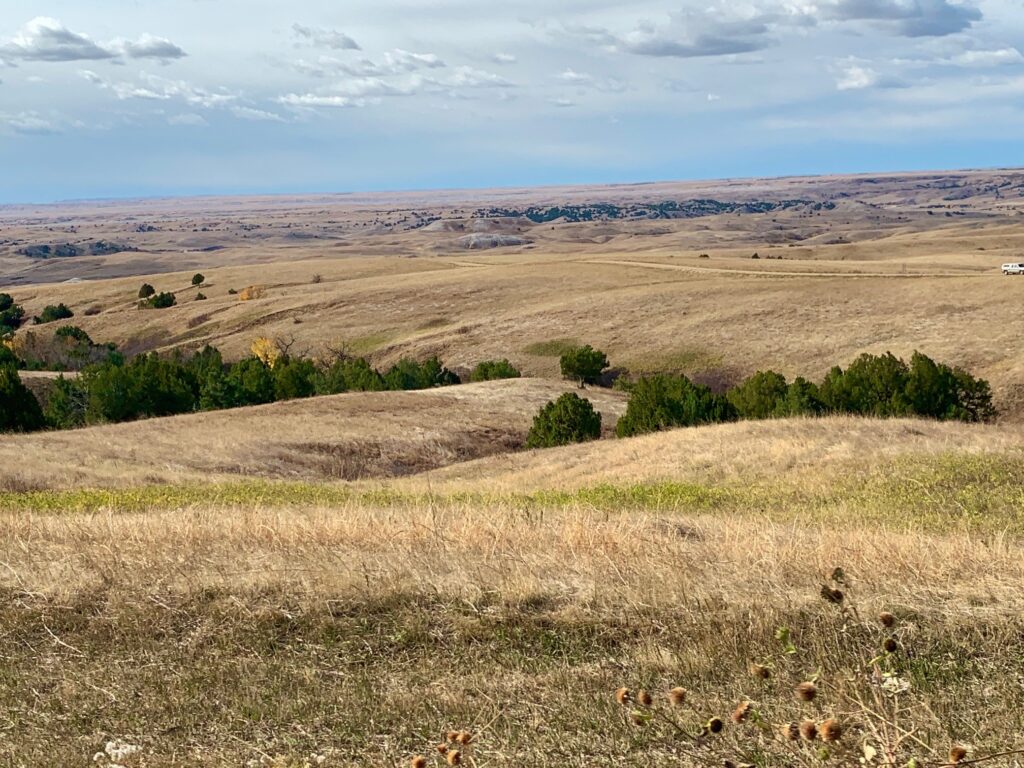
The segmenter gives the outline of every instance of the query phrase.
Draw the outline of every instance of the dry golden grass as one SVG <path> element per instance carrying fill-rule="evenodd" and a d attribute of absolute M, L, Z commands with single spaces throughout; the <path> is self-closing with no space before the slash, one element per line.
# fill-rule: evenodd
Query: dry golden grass
<path fill-rule="evenodd" d="M 209 507 L 130 514 L 0 514 L 0 610 L 8 644 L 0 693 L 8 731 L 0 755 L 21 765 L 81 764 L 110 738 L 140 745 L 147 766 L 236 765 L 273 756 L 280 765 L 304 765 L 308 755 L 326 756 L 326 765 L 399 765 L 454 726 L 475 731 L 479 759 L 494 766 L 695 765 L 683 745 L 624 724 L 610 693 L 623 682 L 661 691 L 683 684 L 705 714 L 725 716 L 750 689 L 746 667 L 777 652 L 775 628 L 787 625 L 812 666 L 823 657 L 830 675 L 857 659 L 843 621 L 817 597 L 820 582 L 840 563 L 856 582 L 862 611 L 897 611 L 915 649 L 913 663 L 902 671 L 929 712 L 919 737 L 936 741 L 965 740 L 983 752 L 1006 746 L 1020 735 L 1019 655 L 1008 652 L 1020 630 L 1022 562 L 1017 541 L 947 534 L 902 534 L 865 528 L 778 522 L 771 514 L 666 516 L 639 513 L 601 516 L 581 508 L 535 515 L 513 505 L 448 503 L 398 511 L 362 503 L 281 511 Z M 773 683 L 757 688 L 758 707 L 773 718 L 790 717 L 791 689 Z"/>
<path fill-rule="evenodd" d="M 569 383 L 531 379 L 518 379 L 415 392 L 357 393 L 284 402 L 244 409 L 203 413 L 77 430 L 6 436 L 0 443 L 0 491 L 236 480 L 243 477 L 325 481 L 401 476 L 483 456 L 521 449 L 535 413 L 547 402 L 573 387 Z M 625 407 L 625 395 L 607 390 L 588 390 L 587 395 L 603 413 L 609 431 Z"/>

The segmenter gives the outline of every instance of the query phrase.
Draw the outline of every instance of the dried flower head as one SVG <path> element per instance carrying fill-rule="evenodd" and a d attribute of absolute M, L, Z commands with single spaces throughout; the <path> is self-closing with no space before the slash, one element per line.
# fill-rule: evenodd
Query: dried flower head
<path fill-rule="evenodd" d="M 427 764 L 427 758 L 421 755 L 417 755 L 412 758 L 410 762 L 411 768 L 426 768 Z"/>
<path fill-rule="evenodd" d="M 459 744 L 465 746 L 471 743 L 473 738 L 471 733 L 467 731 L 462 731 L 457 734 L 455 741 Z"/>
<path fill-rule="evenodd" d="M 899 649 L 898 643 L 895 638 L 889 637 L 885 639 L 883 645 L 883 649 L 888 653 L 894 653 Z"/>
<path fill-rule="evenodd" d="M 731 715 L 731 719 L 733 723 L 738 724 L 745 722 L 748 718 L 753 709 L 752 703 L 748 701 L 742 701 L 735 708 Z"/>
<path fill-rule="evenodd" d="M 967 756 L 967 749 L 959 745 L 955 745 L 949 749 L 949 763 L 954 764 L 954 765 L 962 762 Z"/>
<path fill-rule="evenodd" d="M 824 742 L 829 743 L 838 742 L 842 736 L 842 725 L 834 718 L 830 718 L 822 722 L 818 727 L 818 731 L 821 738 Z"/>
<path fill-rule="evenodd" d="M 818 690 L 815 684 L 809 681 L 801 683 L 796 687 L 795 694 L 798 699 L 805 702 L 811 702 L 816 698 Z"/>
<path fill-rule="evenodd" d="M 706 729 L 709 733 L 716 734 L 720 733 L 724 727 L 724 723 L 719 717 L 714 717 L 709 720 L 706 725 Z"/>
<path fill-rule="evenodd" d="M 447 754 L 450 746 L 446 743 L 441 743 L 436 746 L 436 750 L 439 754 L 443 755 Z"/>
<path fill-rule="evenodd" d="M 788 741 L 797 741 L 800 737 L 800 727 L 795 721 L 790 723 L 781 725 L 778 730 L 783 740 Z"/>
<path fill-rule="evenodd" d="M 615 694 L 616 701 L 623 706 L 627 705 L 632 700 L 632 695 L 629 689 L 625 687 L 620 687 Z"/>
<path fill-rule="evenodd" d="M 639 705 L 645 707 L 650 707 L 653 703 L 653 698 L 651 694 L 644 689 L 638 690 L 636 698 Z"/>
<path fill-rule="evenodd" d="M 458 736 L 458 731 L 451 730 L 446 733 L 446 740 L 451 743 L 456 743 Z"/>
<path fill-rule="evenodd" d="M 892 613 L 888 612 L 882 612 L 878 617 L 881 624 L 886 628 L 893 628 L 896 623 L 896 617 Z"/>
<path fill-rule="evenodd" d="M 668 698 L 671 704 L 675 706 L 680 706 L 685 702 L 687 693 L 685 688 L 676 686 L 668 692 Z"/>
<path fill-rule="evenodd" d="M 812 720 L 806 719 L 799 724 L 799 731 L 802 738 L 806 741 L 814 741 L 817 737 L 818 733 L 816 724 Z"/>
<path fill-rule="evenodd" d="M 449 765 L 456 766 L 462 764 L 462 754 L 460 750 L 455 749 L 447 752 L 447 761 Z"/>
<path fill-rule="evenodd" d="M 824 584 L 821 589 L 821 597 L 828 602 L 836 604 L 841 604 L 845 597 L 844 593 L 840 590 Z"/>
<path fill-rule="evenodd" d="M 750 672 L 753 677 L 762 680 L 768 680 L 771 676 L 771 670 L 766 666 L 754 663 L 750 667 Z"/>

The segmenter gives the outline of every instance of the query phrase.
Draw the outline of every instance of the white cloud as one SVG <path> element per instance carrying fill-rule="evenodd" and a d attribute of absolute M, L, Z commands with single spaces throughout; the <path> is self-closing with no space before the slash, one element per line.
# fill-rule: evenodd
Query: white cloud
<path fill-rule="evenodd" d="M 518 60 L 516 56 L 509 53 L 499 52 L 492 55 L 492 61 L 498 64 L 507 65 L 516 63 Z"/>
<path fill-rule="evenodd" d="M 275 113 L 255 108 L 244 106 L 236 105 L 230 108 L 232 113 L 236 118 L 253 121 L 274 122 L 287 122 L 282 116 Z"/>
<path fill-rule="evenodd" d="M 587 84 L 592 83 L 594 78 L 588 74 L 578 72 L 570 68 L 568 68 L 558 75 L 558 79 L 564 82 L 575 84 Z"/>
<path fill-rule="evenodd" d="M 869 88 L 875 85 L 878 81 L 879 77 L 877 72 L 870 68 L 855 64 L 851 64 L 846 66 L 841 72 L 837 79 L 836 83 L 838 90 L 857 90 Z"/>
<path fill-rule="evenodd" d="M 359 44 L 350 36 L 337 30 L 306 26 L 296 23 L 291 27 L 295 35 L 313 46 L 329 48 L 337 50 L 361 50 Z"/>
<path fill-rule="evenodd" d="M 18 134 L 27 135 L 47 135 L 59 133 L 59 128 L 54 122 L 41 116 L 34 112 L 22 112 L 17 114 L 6 114 L 0 113 L 0 125 L 4 125 Z"/>
<path fill-rule="evenodd" d="M 300 107 L 316 107 L 349 108 L 364 107 L 369 103 L 364 99 L 352 98 L 344 96 L 334 96 L 314 94 L 293 94 L 278 97 L 278 102 L 287 106 Z"/>
<path fill-rule="evenodd" d="M 24 25 L 14 38 L 0 48 L 0 54 L 21 60 L 56 62 L 113 59 L 116 53 L 98 44 L 85 35 L 68 30 L 58 19 L 40 16 L 33 19 Z"/>
<path fill-rule="evenodd" d="M 459 87 L 494 87 L 503 88 L 512 87 L 513 83 L 497 74 L 467 66 L 460 66 L 455 69 L 454 75 L 449 81 L 452 86 Z"/>
<path fill-rule="evenodd" d="M 136 41 L 119 39 L 105 45 L 96 42 L 86 35 L 70 30 L 60 21 L 54 18 L 39 16 L 26 23 L 13 38 L 0 46 L 0 58 L 9 62 L 13 60 L 51 62 L 93 61 L 114 60 L 124 57 L 135 59 L 154 59 L 166 62 L 171 60 L 183 58 L 187 55 L 183 49 L 166 38 L 145 34 Z"/>
<path fill-rule="evenodd" d="M 960 66 L 975 67 L 994 67 L 1003 65 L 1024 63 L 1024 57 L 1018 49 L 1011 47 L 991 50 L 968 50 L 952 57 L 950 61 Z"/>
<path fill-rule="evenodd" d="M 136 41 L 115 41 L 113 47 L 121 52 L 127 57 L 135 59 L 153 59 L 165 62 L 183 58 L 188 56 L 183 49 L 166 38 L 157 37 L 149 34 L 144 34 Z"/>

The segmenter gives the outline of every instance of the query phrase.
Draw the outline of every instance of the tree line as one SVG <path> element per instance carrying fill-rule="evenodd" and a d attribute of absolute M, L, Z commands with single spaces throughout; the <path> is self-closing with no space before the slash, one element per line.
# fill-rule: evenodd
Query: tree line
<path fill-rule="evenodd" d="M 0 431 L 34 431 L 48 428 L 61 429 L 271 403 L 276 401 L 352 392 L 418 390 L 460 384 L 462 379 L 434 356 L 422 362 L 405 357 L 386 370 L 375 369 L 366 358 L 340 355 L 328 363 L 280 352 L 255 354 L 233 363 L 225 362 L 218 349 L 208 346 L 192 355 L 145 353 L 128 360 L 114 350 L 103 360 L 86 366 L 77 378 L 56 378 L 43 405 L 18 377 L 18 360 L 10 350 L 0 346 Z M 469 375 L 470 382 L 517 377 L 521 374 L 507 360 L 482 362 Z"/>
<path fill-rule="evenodd" d="M 630 394 L 626 410 L 616 425 L 616 435 L 627 437 L 675 428 L 753 419 L 847 414 L 877 417 L 918 417 L 969 422 L 990 422 L 997 417 L 989 383 L 959 368 L 940 363 L 916 351 L 909 363 L 889 353 L 878 355 L 863 353 L 846 368 L 833 367 L 819 384 L 798 376 L 791 382 L 775 371 L 760 371 L 721 394 L 682 375 L 657 374 L 615 384 Z M 547 447 L 597 439 L 601 434 L 601 418 L 589 401 L 572 392 L 546 405 L 536 417 L 528 439 L 530 447 Z M 562 376 L 577 381 L 581 387 L 601 381 L 609 365 L 605 354 L 588 346 L 567 351 L 561 359 Z"/>

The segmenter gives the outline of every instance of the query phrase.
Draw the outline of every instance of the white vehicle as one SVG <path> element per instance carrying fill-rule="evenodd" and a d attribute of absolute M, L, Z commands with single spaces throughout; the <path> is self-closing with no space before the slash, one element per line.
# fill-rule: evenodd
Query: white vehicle
<path fill-rule="evenodd" d="M 1014 274 L 1019 275 L 1024 274 L 1024 263 L 1008 263 L 1002 265 L 1002 271 L 1004 275 L 1012 275 Z"/>

